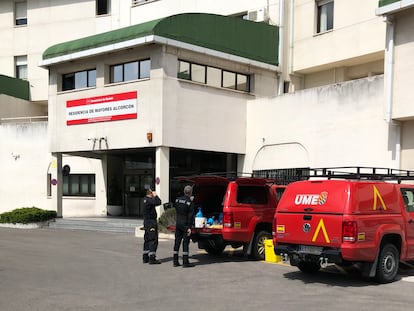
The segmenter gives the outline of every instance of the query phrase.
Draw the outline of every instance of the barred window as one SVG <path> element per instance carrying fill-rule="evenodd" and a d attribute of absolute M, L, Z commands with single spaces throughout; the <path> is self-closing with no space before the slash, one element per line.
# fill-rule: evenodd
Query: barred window
<path fill-rule="evenodd" d="M 253 171 L 253 177 L 257 177 L 273 179 L 279 184 L 288 184 L 292 182 L 301 180 L 305 180 L 309 179 L 310 171 L 309 173 L 310 168 L 291 168 L 287 169 L 275 169 L 261 170 Z"/>

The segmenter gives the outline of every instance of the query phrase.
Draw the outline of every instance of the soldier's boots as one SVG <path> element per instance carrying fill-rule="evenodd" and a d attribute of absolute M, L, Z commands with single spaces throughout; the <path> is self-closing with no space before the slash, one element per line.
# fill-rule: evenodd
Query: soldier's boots
<path fill-rule="evenodd" d="M 189 262 L 189 256 L 187 255 L 183 255 L 183 268 L 187 268 L 194 267 L 195 265 Z"/>
<path fill-rule="evenodd" d="M 174 254 L 173 257 L 173 266 L 176 267 L 181 266 L 180 262 L 179 264 L 178 254 Z"/>
<path fill-rule="evenodd" d="M 149 264 L 161 264 L 161 261 L 156 259 L 156 256 L 155 255 L 151 255 L 150 257 L 149 255 Z"/>
<path fill-rule="evenodd" d="M 142 256 L 143 262 L 144 264 L 149 262 L 149 255 L 147 254 L 143 254 L 143 258 Z"/>

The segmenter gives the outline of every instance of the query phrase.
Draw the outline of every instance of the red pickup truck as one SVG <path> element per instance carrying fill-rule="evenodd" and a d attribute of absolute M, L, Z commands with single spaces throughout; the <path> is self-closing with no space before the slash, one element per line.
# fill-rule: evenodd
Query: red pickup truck
<path fill-rule="evenodd" d="M 310 180 L 291 183 L 285 191 L 276 211 L 273 226 L 273 241 L 276 254 L 282 256 L 284 261 L 290 260 L 290 264 L 298 267 L 301 271 L 309 273 L 315 272 L 331 263 L 341 266 L 355 265 L 360 268 L 364 276 L 373 277 L 380 283 L 392 282 L 397 274 L 400 261 L 407 261 L 414 260 L 414 185 L 403 184 L 394 182 L 359 180 Z"/>
<path fill-rule="evenodd" d="M 264 178 L 256 178 L 242 177 L 234 180 L 218 176 L 197 176 L 193 177 L 180 178 L 181 181 L 193 185 L 193 190 L 195 210 L 197 214 L 199 207 L 207 223 L 199 227 L 193 227 L 191 236 L 192 242 L 197 242 L 200 249 L 204 249 L 210 254 L 221 254 L 226 246 L 230 244 L 233 248 L 244 247 L 245 252 L 249 257 L 264 260 L 264 239 L 272 239 L 272 227 L 273 217 L 278 202 L 285 188 L 283 185 L 276 185 Z"/>

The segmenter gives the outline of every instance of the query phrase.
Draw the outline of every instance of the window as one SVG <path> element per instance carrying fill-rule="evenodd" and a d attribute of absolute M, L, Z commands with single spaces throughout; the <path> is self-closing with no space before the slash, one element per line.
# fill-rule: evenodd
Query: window
<path fill-rule="evenodd" d="M 96 15 L 104 15 L 109 14 L 110 4 L 110 0 L 96 0 Z"/>
<path fill-rule="evenodd" d="M 221 70 L 217 68 L 211 67 L 207 67 L 207 85 L 213 86 L 216 87 L 221 87 Z"/>
<path fill-rule="evenodd" d="M 84 196 L 95 197 L 95 174 L 70 174 L 67 176 L 63 176 L 63 196 Z"/>
<path fill-rule="evenodd" d="M 237 197 L 237 201 L 238 203 L 247 204 L 267 204 L 268 190 L 266 187 L 258 186 L 239 186 L 238 189 Z"/>
<path fill-rule="evenodd" d="M 21 1 L 19 2 L 15 2 L 15 25 L 18 26 L 23 25 L 27 25 L 27 1 Z"/>
<path fill-rule="evenodd" d="M 244 74 L 228 71 L 222 69 L 199 64 L 191 63 L 183 60 L 179 60 L 177 77 L 180 79 L 188 80 L 216 87 L 220 87 L 246 92 L 250 92 L 250 76 Z"/>
<path fill-rule="evenodd" d="M 183 61 L 179 61 L 179 67 L 177 77 L 181 79 L 191 80 L 190 69 L 190 63 L 188 62 Z"/>
<path fill-rule="evenodd" d="M 27 80 L 28 76 L 27 75 L 27 56 L 25 55 L 23 56 L 16 56 L 15 59 L 15 77 L 19 79 L 22 79 Z"/>
<path fill-rule="evenodd" d="M 321 1 L 317 1 L 317 33 L 319 33 L 327 31 L 333 29 L 333 23 L 334 5 L 334 1 L 332 0 L 325 0 Z"/>
<path fill-rule="evenodd" d="M 406 188 L 401 188 L 401 190 L 400 190 L 402 195 L 404 204 L 406 211 L 411 213 L 414 212 L 414 189 Z"/>
<path fill-rule="evenodd" d="M 150 59 L 138 61 L 114 65 L 110 67 L 110 83 L 116 83 L 135 80 L 142 79 L 150 77 Z"/>
<path fill-rule="evenodd" d="M 62 77 L 62 91 L 85 88 L 90 87 L 95 87 L 96 85 L 96 69 L 90 69 L 92 70 L 79 71 L 79 72 L 64 74 Z"/>
<path fill-rule="evenodd" d="M 206 84 L 206 67 L 201 65 L 193 64 L 191 64 L 191 80 L 197 82 Z"/>
<path fill-rule="evenodd" d="M 236 78 L 236 74 L 232 72 L 224 71 L 223 72 L 223 87 L 226 88 L 235 89 Z"/>

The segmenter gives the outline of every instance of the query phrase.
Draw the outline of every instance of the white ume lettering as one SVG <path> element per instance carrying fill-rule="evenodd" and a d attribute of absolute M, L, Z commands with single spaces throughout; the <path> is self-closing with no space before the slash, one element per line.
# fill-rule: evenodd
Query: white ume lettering
<path fill-rule="evenodd" d="M 317 205 L 320 195 L 318 194 L 316 195 L 312 194 L 314 195 L 297 194 L 295 198 L 295 204 L 298 205 Z"/>

